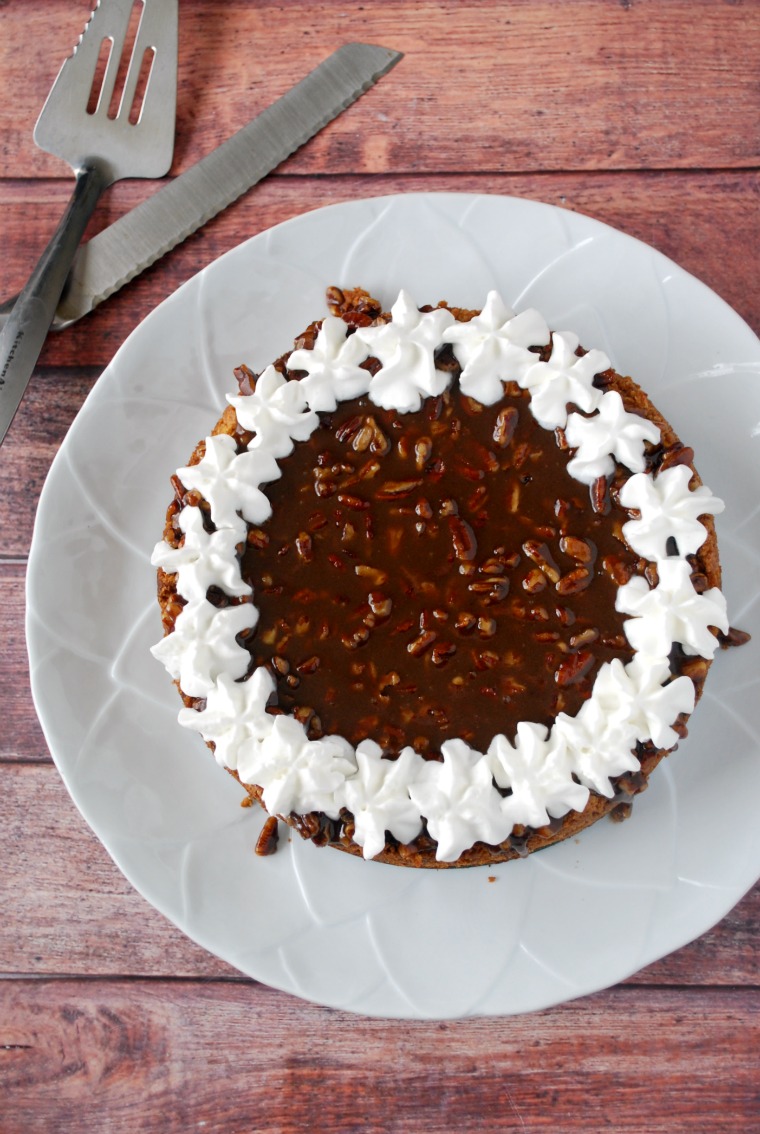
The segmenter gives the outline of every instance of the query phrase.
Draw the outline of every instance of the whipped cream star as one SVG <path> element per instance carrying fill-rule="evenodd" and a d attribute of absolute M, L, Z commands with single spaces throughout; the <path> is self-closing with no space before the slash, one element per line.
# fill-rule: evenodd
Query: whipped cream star
<path fill-rule="evenodd" d="M 614 468 L 613 457 L 634 472 L 643 472 L 645 468 L 644 442 L 656 443 L 660 437 L 659 428 L 647 419 L 626 411 L 620 394 L 613 390 L 603 394 L 598 404 L 597 412 L 587 418 L 572 412 L 567 419 L 566 438 L 570 446 L 578 450 L 568 465 L 568 473 L 581 482 L 591 485 L 598 477 L 610 475 Z"/>
<path fill-rule="evenodd" d="M 262 799 L 268 812 L 285 816 L 295 811 L 302 813 L 319 810 L 334 820 L 338 818 L 341 805 L 338 797 L 342 794 L 346 780 L 355 773 L 357 765 L 353 748 L 347 740 L 338 736 L 330 736 L 317 740 L 308 740 L 303 724 L 291 717 L 283 714 L 272 717 L 272 729 L 256 746 L 256 759 L 248 774 L 252 777 L 250 781 L 263 788 Z"/>
<path fill-rule="evenodd" d="M 673 643 L 680 643 L 686 653 L 711 658 L 719 643 L 708 627 L 714 627 L 726 633 L 729 629 L 725 597 L 717 587 L 700 594 L 692 587 L 690 563 L 682 559 L 665 559 L 658 563 L 658 586 L 651 589 L 644 578 L 637 576 L 618 589 L 615 609 L 631 616 L 624 624 L 624 631 L 635 651 L 656 658 L 667 656 Z"/>
<path fill-rule="evenodd" d="M 345 805 L 354 816 L 355 824 L 354 840 L 363 848 L 363 856 L 368 859 L 380 853 L 386 844 L 386 830 L 402 843 L 411 842 L 421 831 L 420 813 L 409 795 L 409 787 L 419 776 L 424 760 L 410 747 L 404 748 L 395 760 L 383 759 L 381 747 L 371 740 L 365 740 L 356 747 L 357 773 L 345 781 L 343 796 Z"/>
<path fill-rule="evenodd" d="M 628 716 L 636 732 L 636 739 L 641 741 L 652 740 L 658 748 L 671 749 L 678 741 L 678 735 L 671 725 L 682 713 L 691 714 L 695 704 L 695 689 L 691 680 L 685 676 L 671 678 L 670 666 L 667 658 L 655 659 L 636 655 L 624 668 L 619 659 L 614 659 L 610 666 L 615 669 L 615 677 L 623 670 L 627 686 L 626 693 L 631 698 Z"/>
<path fill-rule="evenodd" d="M 435 369 L 434 351 L 442 342 L 443 331 L 454 321 L 453 315 L 444 308 L 422 314 L 407 292 L 402 291 L 391 309 L 392 322 L 374 327 L 358 328 L 355 334 L 367 346 L 369 354 L 381 361 L 381 369 L 371 379 L 369 386 L 369 398 L 378 406 L 389 409 L 394 408 L 403 413 L 419 410 L 423 397 L 440 395 L 450 382 L 450 375 Z"/>
<path fill-rule="evenodd" d="M 359 365 L 369 357 L 369 351 L 362 339 L 355 334 L 348 335 L 348 327 L 342 319 L 328 315 L 324 320 L 315 341 L 313 349 L 297 349 L 292 352 L 287 363 L 289 370 L 305 370 L 307 375 L 299 381 L 308 406 L 315 411 L 335 411 L 338 402 L 363 395 L 369 389 L 370 373 Z"/>
<path fill-rule="evenodd" d="M 250 772 L 250 749 L 271 732 L 273 717 L 266 712 L 267 703 L 275 691 L 274 679 L 264 667 L 258 667 L 246 681 L 235 681 L 228 672 L 222 672 L 207 695 L 205 708 L 201 712 L 188 707 L 180 710 L 178 720 L 182 726 L 202 733 L 204 740 L 213 742 L 216 761 L 222 766 L 239 771 L 244 782 L 250 782 L 243 773 Z"/>
<path fill-rule="evenodd" d="M 278 479 L 282 473 L 272 453 L 260 450 L 250 450 L 237 454 L 235 440 L 225 433 L 207 437 L 205 454 L 199 463 L 178 470 L 178 477 L 186 489 L 197 491 L 210 505 L 211 517 L 216 527 L 233 529 L 241 539 L 246 537 L 245 521 L 255 524 L 261 523 L 271 515 L 271 503 L 260 486 Z"/>
<path fill-rule="evenodd" d="M 667 545 L 670 538 L 675 539 L 679 555 L 683 557 L 696 553 L 707 537 L 707 529 L 699 520 L 700 516 L 721 513 L 726 505 L 705 486 L 689 488 L 693 473 L 688 466 L 678 465 L 660 472 L 654 477 L 638 472 L 622 485 L 619 496 L 620 502 L 625 508 L 639 510 L 640 518 L 628 521 L 622 528 L 623 536 L 636 553 L 652 560 L 667 558 Z"/>
<path fill-rule="evenodd" d="M 238 455 L 234 439 L 224 435 L 207 438 L 203 460 L 178 472 L 184 485 L 207 500 L 216 531 L 206 531 L 202 509 L 186 504 L 177 521 L 185 539 L 178 549 L 162 543 L 153 552 L 153 563 L 178 575 L 178 593 L 187 600 L 171 632 L 153 650 L 187 695 L 205 700 L 202 709 L 181 709 L 180 720 L 214 745 L 216 760 L 262 788 L 264 806 L 275 815 L 321 811 L 335 819 L 345 806 L 355 816 L 355 837 L 367 859 L 381 852 L 388 831 L 402 842 L 413 841 L 426 819 L 440 861 L 452 862 L 476 842 L 501 843 L 517 823 L 536 827 L 586 805 L 590 789 L 612 798 L 612 777 L 641 766 L 633 751 L 638 740 L 671 749 L 679 738 L 672 724 L 694 708 L 694 684 L 687 676 L 673 678 L 668 657 L 674 642 L 709 659 L 719 643 L 710 627 L 728 631 L 724 597 L 716 587 L 700 596 L 693 588 L 687 558 L 704 543 L 706 529 L 698 517 L 721 511 L 722 503 L 705 488 L 689 489 L 692 473 L 685 465 L 645 475 L 644 444 L 659 440 L 659 429 L 646 419 L 626 412 L 619 393 L 599 393 L 592 378 L 609 363 L 602 351 L 578 357 L 576 336 L 555 333 L 550 361 L 541 364 L 529 347 L 546 345 L 550 334 L 539 314 L 527 311 L 516 317 L 494 292 L 472 322 L 459 325 L 445 308 L 422 314 L 403 292 L 392 309 L 393 322 L 348 334 L 341 319 L 325 319 L 311 351 L 293 351 L 290 366 L 306 372 L 304 380 L 287 382 L 272 366 L 263 373 L 253 395 L 230 398 L 242 425 L 256 433 L 247 451 Z M 513 742 L 497 735 L 484 755 L 458 739 L 444 742 L 441 761 L 426 761 L 409 747 L 395 760 L 384 759 L 378 745 L 367 739 L 355 749 L 341 736 L 312 741 L 295 717 L 265 711 L 276 686 L 269 671 L 261 667 L 246 679 L 251 655 L 235 638 L 256 625 L 258 613 L 252 601 L 218 608 L 206 600 L 209 585 L 220 587 L 231 596 L 247 597 L 251 591 L 238 572 L 238 548 L 248 523 L 261 524 L 272 512 L 263 487 L 281 475 L 277 461 L 315 429 L 318 411 L 367 391 L 376 403 L 405 413 L 446 388 L 449 378 L 435 369 L 436 350 L 450 342 L 462 367 L 462 391 L 487 405 L 500 398 L 505 380 L 517 380 L 528 391 L 538 423 L 551 429 L 564 420 L 568 442 L 576 451 L 567 471 L 584 484 L 613 471 L 615 459 L 634 472 L 620 488 L 622 505 L 641 514 L 625 523 L 623 535 L 636 553 L 657 563 L 660 583 L 653 589 L 639 576 L 617 590 L 617 604 L 635 655 L 626 666 L 618 659 L 599 667 L 590 696 L 574 719 L 559 713 L 550 733 L 541 723 L 520 722 Z M 371 354 L 380 360 L 381 370 L 371 379 L 359 364 Z M 667 556 L 670 537 L 676 540 L 678 557 Z M 567 414 L 570 403 L 584 412 Z"/>
<path fill-rule="evenodd" d="M 238 545 L 245 539 L 245 533 L 236 528 L 223 528 L 210 533 L 205 528 L 201 508 L 188 506 L 180 512 L 178 523 L 184 537 L 183 543 L 175 549 L 163 540 L 156 545 L 151 556 L 151 564 L 177 576 L 176 589 L 184 599 L 205 599 L 208 589 L 213 586 L 220 587 L 227 595 L 240 596 L 251 594 L 253 589 L 241 578 L 237 554 Z"/>
<path fill-rule="evenodd" d="M 572 809 L 580 811 L 587 805 L 589 790 L 573 780 L 565 749 L 556 736 L 551 736 L 546 726 L 522 721 L 517 726 L 517 734 L 514 746 L 503 734 L 494 737 L 487 754 L 495 783 L 502 788 L 511 788 L 512 794 L 503 800 L 502 809 L 510 824 L 510 829 L 516 822 L 538 828 L 548 824 L 551 816 L 562 816 Z"/>
<path fill-rule="evenodd" d="M 485 405 L 491 405 L 503 396 L 503 381 L 520 381 L 536 360 L 536 355 L 527 348 L 534 346 L 544 346 L 549 342 L 550 332 L 543 318 L 537 311 L 530 309 L 518 315 L 504 304 L 497 292 L 491 290 L 481 313 L 466 322 L 455 322 L 443 331 L 443 341 L 452 344 L 454 354 L 462 369 L 460 387 L 464 393 Z"/>
<path fill-rule="evenodd" d="M 568 403 L 573 403 L 586 412 L 591 412 L 598 406 L 602 398 L 602 392 L 593 385 L 595 375 L 609 368 L 611 362 L 602 351 L 592 350 L 580 357 L 575 353 L 579 344 L 578 336 L 569 332 L 555 332 L 552 337 L 552 350 L 550 358 L 546 362 L 536 361 L 518 381 L 521 387 L 529 390 L 531 395 L 530 409 L 541 426 L 547 429 L 564 428 L 568 419 L 567 409 Z"/>
<path fill-rule="evenodd" d="M 410 797 L 426 820 L 429 832 L 438 843 L 436 857 L 439 861 L 453 862 L 478 839 L 496 845 L 506 838 L 512 826 L 501 805 L 501 798 L 493 787 L 491 767 L 487 756 L 472 749 L 462 740 L 448 740 L 441 747 L 442 762 L 428 760 L 421 769 L 419 779 L 409 786 Z"/>
<path fill-rule="evenodd" d="M 294 441 L 306 441 L 319 423 L 317 414 L 308 408 L 304 391 L 300 382 L 287 380 L 272 366 L 268 366 L 257 379 L 255 391 L 251 395 L 228 396 L 227 400 L 235 409 L 239 423 L 245 429 L 254 432 L 255 436 L 249 445 L 249 450 L 265 450 L 277 457 L 285 457 L 292 452 Z"/>
<path fill-rule="evenodd" d="M 204 598 L 190 599 L 177 617 L 173 631 L 151 648 L 151 652 L 165 667 L 173 678 L 178 681 L 183 692 L 190 697 L 207 697 L 221 673 L 228 673 L 233 679 L 242 677 L 248 670 L 251 654 L 235 641 L 238 634 L 255 626 L 258 619 L 258 609 L 250 602 L 218 608 Z"/>
<path fill-rule="evenodd" d="M 614 791 L 610 779 L 627 771 L 637 771 L 640 767 L 639 761 L 632 751 L 637 732 L 631 721 L 623 717 L 616 721 L 611 721 L 600 703 L 593 695 L 584 703 L 576 716 L 572 718 L 561 712 L 557 717 L 552 728 L 553 738 L 565 746 L 568 760 L 573 772 L 584 786 L 607 798 L 612 798 Z"/>

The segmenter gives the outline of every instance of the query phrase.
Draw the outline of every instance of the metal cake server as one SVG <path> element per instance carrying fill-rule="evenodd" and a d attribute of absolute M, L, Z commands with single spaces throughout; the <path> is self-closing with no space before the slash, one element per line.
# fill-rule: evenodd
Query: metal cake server
<path fill-rule="evenodd" d="M 59 331 L 77 321 L 245 193 L 363 94 L 403 58 L 402 54 L 384 47 L 354 42 L 340 47 L 296 85 L 217 148 L 79 248 L 51 328 Z M 13 305 L 12 299 L 0 305 L 0 327 Z"/>
<path fill-rule="evenodd" d="M 75 187 L 65 214 L 17 301 L 0 336 L 0 443 L 5 435 L 23 395 L 49 329 L 70 268 L 87 223 L 103 190 L 116 180 L 127 177 L 159 178 L 169 170 L 173 154 L 176 98 L 178 0 L 100 0 L 71 56 L 64 62 L 36 124 L 34 138 L 39 147 L 69 162 L 76 175 Z M 126 71 L 122 91 L 116 83 Z M 126 49 L 134 33 L 131 55 Z M 107 52 L 102 78 L 98 75 Z M 136 32 L 131 31 L 139 15 Z"/>

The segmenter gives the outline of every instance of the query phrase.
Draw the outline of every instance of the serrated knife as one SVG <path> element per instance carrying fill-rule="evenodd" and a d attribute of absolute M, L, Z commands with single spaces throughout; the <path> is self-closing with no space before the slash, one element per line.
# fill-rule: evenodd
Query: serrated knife
<path fill-rule="evenodd" d="M 354 43 L 340 47 L 290 90 L 220 146 L 79 248 L 52 327 L 59 330 L 78 320 L 218 214 L 280 164 L 371 87 L 403 57 L 400 53 L 380 46 Z M 0 308 L 0 323 L 12 306 L 13 299 Z"/>

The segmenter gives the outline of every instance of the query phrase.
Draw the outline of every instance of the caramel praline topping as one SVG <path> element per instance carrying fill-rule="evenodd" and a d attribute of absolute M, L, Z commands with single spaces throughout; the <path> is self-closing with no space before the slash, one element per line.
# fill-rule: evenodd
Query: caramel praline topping
<path fill-rule="evenodd" d="M 428 400 L 417 413 L 381 410 L 364 398 L 344 403 L 281 463 L 282 478 L 266 488 L 274 511 L 269 521 L 250 532 L 241 570 L 252 586 L 261 616 L 249 644 L 255 666 L 268 665 L 277 680 L 279 708 L 305 722 L 312 737 L 336 732 L 355 744 L 370 736 L 391 754 L 410 744 L 423 754 L 436 755 L 445 739 L 458 737 L 484 752 L 497 732 L 513 737 L 519 720 L 551 723 L 561 710 L 573 716 L 590 693 L 597 670 L 607 660 L 632 657 L 614 602 L 618 584 L 636 570 L 637 561 L 618 533 L 626 514 L 569 476 L 562 440 L 535 423 L 526 393 L 510 385 L 503 401 L 489 408 L 461 394 L 456 383 L 441 397 Z"/>

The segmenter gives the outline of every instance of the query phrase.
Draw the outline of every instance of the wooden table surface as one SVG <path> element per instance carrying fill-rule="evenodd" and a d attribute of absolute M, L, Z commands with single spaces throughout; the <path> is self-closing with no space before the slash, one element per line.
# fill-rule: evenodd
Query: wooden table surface
<path fill-rule="evenodd" d="M 83 399 L 121 342 L 155 305 L 207 262 L 252 234 L 320 205 L 391 192 L 454 190 L 518 195 L 589 214 L 649 243 L 704 280 L 760 333 L 758 165 L 760 161 L 760 4 L 755 0 L 511 0 L 387 0 L 371 5 L 330 0 L 182 0 L 177 138 L 172 175 L 187 168 L 343 42 L 359 39 L 395 47 L 406 57 L 388 77 L 242 200 L 75 327 L 50 337 L 0 456 L 0 680 L 5 696 L 0 744 L 0 1131 L 332 1131 L 339 1132 L 540 1131 L 760 1131 L 760 889 L 756 888 L 707 935 L 610 990 L 530 1016 L 438 1023 L 371 1020 L 307 1004 L 242 977 L 184 937 L 133 891 L 75 809 L 51 761 L 30 697 L 24 636 L 24 576 L 37 501 L 48 467 Z M 0 0 L 0 226 L 4 293 L 19 289 L 59 216 L 72 184 L 67 168 L 32 144 L 33 124 L 59 66 L 82 29 L 90 0 Z M 94 232 L 152 193 L 152 183 L 132 181 L 112 187 L 98 210 Z M 730 838 L 732 833 L 706 830 L 705 838 Z"/>

